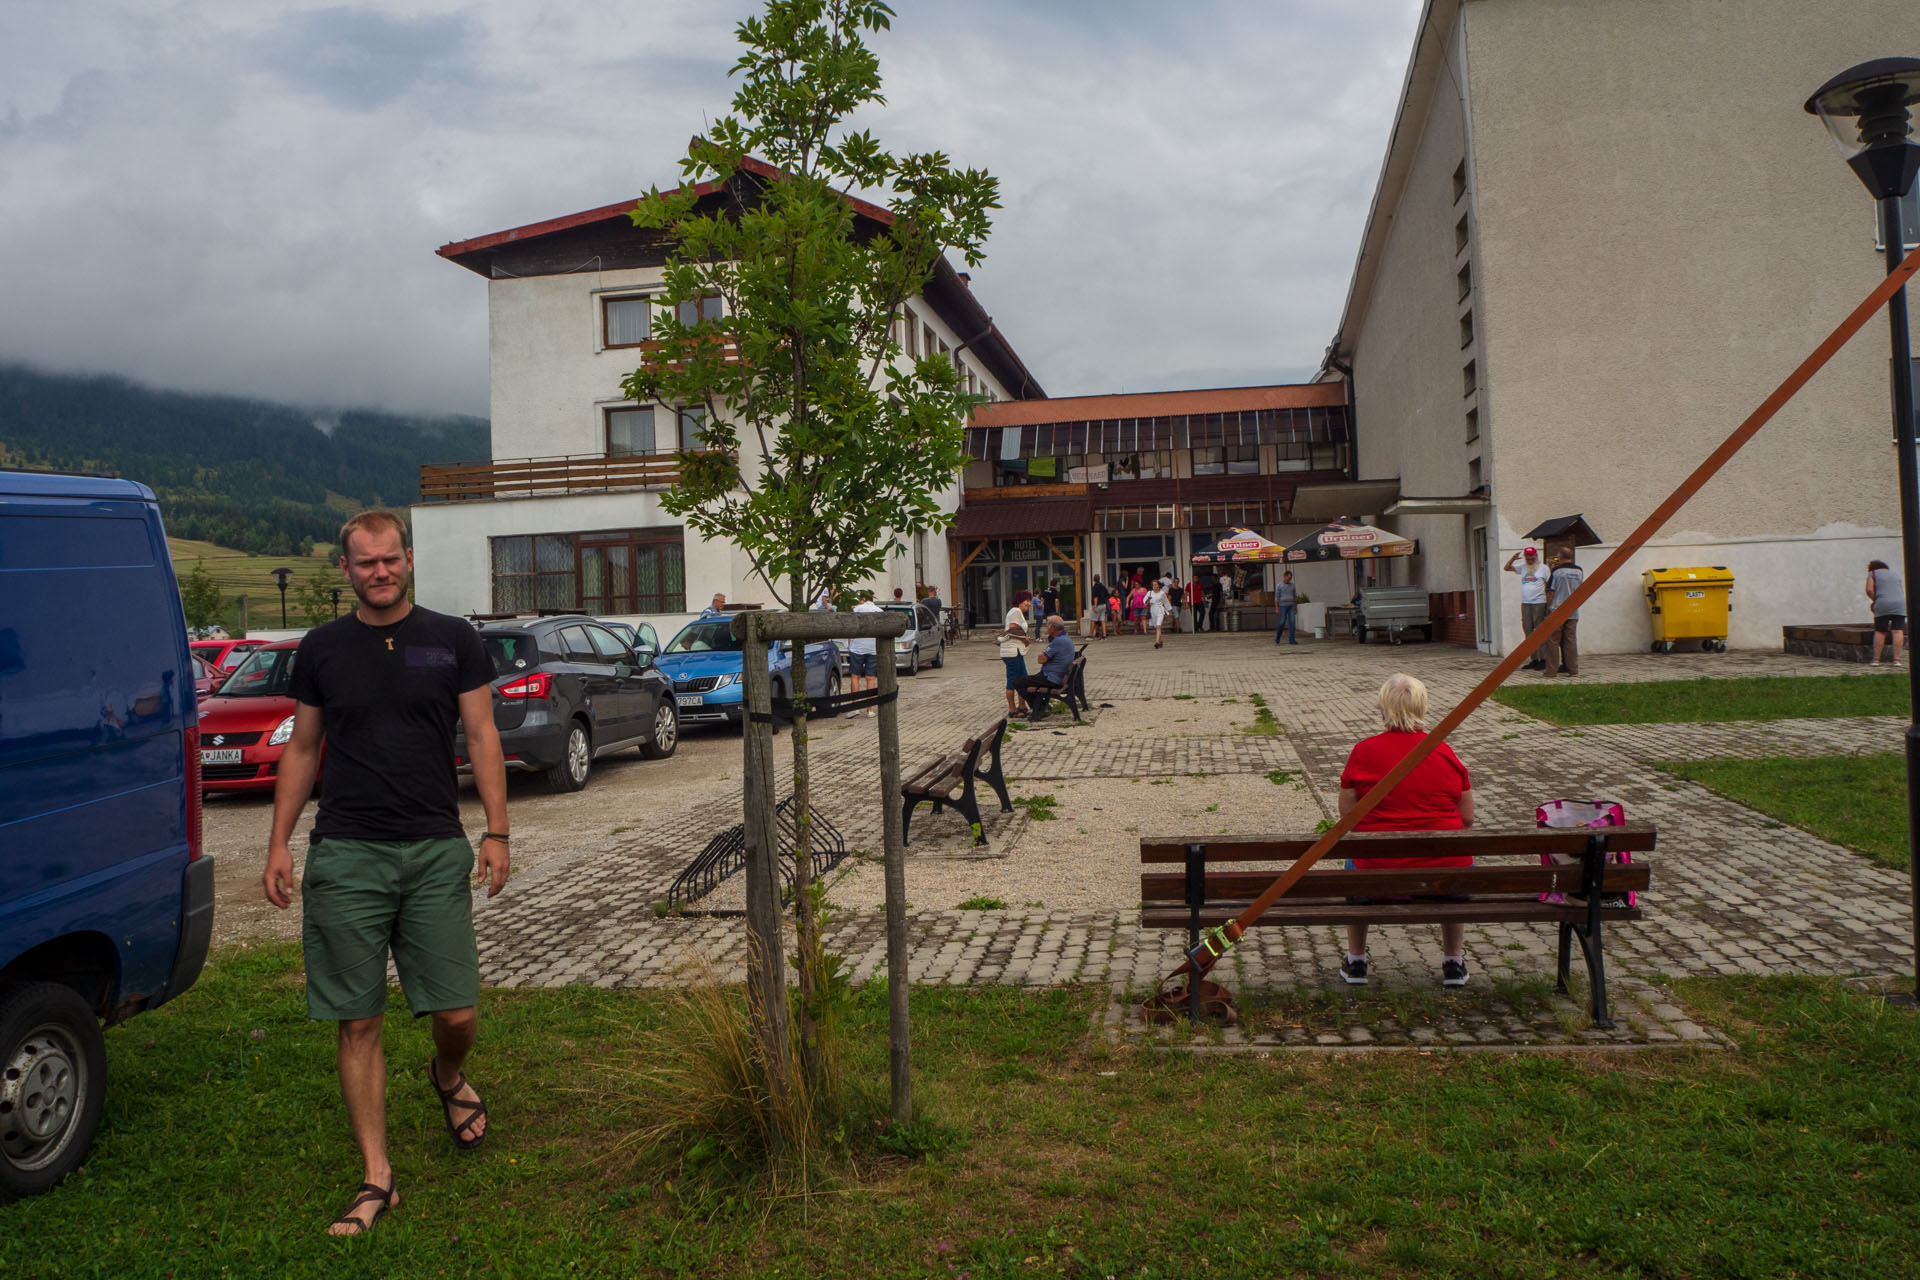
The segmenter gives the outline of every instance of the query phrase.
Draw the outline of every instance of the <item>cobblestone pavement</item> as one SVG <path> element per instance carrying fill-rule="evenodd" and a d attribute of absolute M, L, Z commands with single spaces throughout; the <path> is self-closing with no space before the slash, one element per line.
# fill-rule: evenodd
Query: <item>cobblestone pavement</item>
<path fill-rule="evenodd" d="M 1832 974 L 1896 972 L 1911 967 L 1906 878 L 1650 767 L 1651 759 L 1900 751 L 1903 724 L 1895 718 L 1559 728 L 1488 703 L 1453 738 L 1473 774 L 1483 826 L 1531 825 L 1534 805 L 1555 797 L 1609 797 L 1661 830 L 1645 920 L 1610 930 L 1606 943 L 1619 1025 L 1613 1032 L 1553 1030 L 1538 1008 L 1476 1014 L 1453 1027 L 1349 1027 L 1340 1044 L 1640 1044 L 1708 1038 L 1648 980 L 1664 976 L 1786 972 Z M 1336 641 L 1277 648 L 1263 635 L 1180 635 L 1159 651 L 1131 637 L 1093 643 L 1088 664 L 1089 724 L 1051 722 L 1010 735 L 1004 759 L 1014 793 L 1025 780 L 1244 772 L 1299 766 L 1329 813 L 1347 749 L 1378 726 L 1372 700 L 1386 674 L 1405 669 L 1428 682 L 1437 719 L 1492 667 L 1486 656 L 1449 646 L 1360 646 Z M 652 826 L 556 857 L 478 913 L 484 979 L 493 985 L 664 985 L 697 953 L 729 977 L 742 974 L 743 923 L 732 917 L 655 917 L 654 902 L 708 837 L 739 818 L 737 783 L 716 782 L 713 796 Z M 1138 928 L 1134 913 L 1016 910 L 922 910 L 909 915 L 913 981 L 959 984 L 1103 984 L 1116 991 L 1115 1026 L 1126 994 L 1149 991 L 1178 960 L 1180 936 Z M 945 671 L 902 682 L 902 762 L 948 750 L 1001 710 L 1000 666 L 986 643 L 957 645 Z M 821 731 L 812 750 L 816 794 L 852 849 L 878 854 L 881 818 L 875 733 L 870 721 Z M 1343 950 L 1335 929 L 1254 931 L 1228 958 L 1223 979 L 1236 990 L 1328 987 Z M 1778 653 L 1585 656 L 1579 682 L 1790 674 L 1855 677 L 1858 667 Z M 1541 927 L 1483 926 L 1468 932 L 1476 984 L 1551 979 L 1554 935 Z M 1248 699 L 1257 692 L 1276 713 L 1285 737 L 1174 732 L 1182 699 Z M 1438 944 L 1430 929 L 1376 930 L 1371 947 L 1377 984 L 1434 985 Z M 884 921 L 880 911 L 842 912 L 827 938 L 861 981 L 884 970 Z M 968 834 L 958 817 L 921 810 L 910 857 L 950 857 L 965 850 Z M 1025 820 L 984 803 L 986 836 L 1017 859 Z"/>

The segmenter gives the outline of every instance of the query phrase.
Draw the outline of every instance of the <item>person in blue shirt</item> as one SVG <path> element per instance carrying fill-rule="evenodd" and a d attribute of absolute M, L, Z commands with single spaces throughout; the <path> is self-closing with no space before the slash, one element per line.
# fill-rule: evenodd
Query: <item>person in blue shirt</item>
<path fill-rule="evenodd" d="M 716 593 L 713 597 L 711 603 L 700 615 L 701 619 L 724 616 L 725 612 L 726 598 L 724 593 Z"/>
<path fill-rule="evenodd" d="M 1066 623 L 1057 615 L 1047 616 L 1045 623 L 1047 638 L 1039 673 L 1026 677 L 1020 691 L 1028 703 L 1032 719 L 1041 719 L 1050 714 L 1049 707 L 1052 694 L 1064 686 L 1068 669 L 1075 656 L 1073 643 L 1066 633 Z"/>

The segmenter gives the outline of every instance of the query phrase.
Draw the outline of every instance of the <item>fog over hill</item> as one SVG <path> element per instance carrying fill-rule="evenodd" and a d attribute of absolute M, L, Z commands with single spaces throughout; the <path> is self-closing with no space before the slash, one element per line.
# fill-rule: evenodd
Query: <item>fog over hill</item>
<path fill-rule="evenodd" d="M 489 455 L 489 423 L 476 417 L 411 415 L 359 409 L 313 409 L 236 397 L 161 391 L 116 377 L 55 374 L 16 364 L 0 364 L 0 466 L 115 474 L 147 484 L 161 497 L 168 533 L 264 554 L 297 554 L 332 539 L 344 513 L 367 506 L 405 507 L 417 499 L 418 467 L 424 463 L 482 459 Z"/>

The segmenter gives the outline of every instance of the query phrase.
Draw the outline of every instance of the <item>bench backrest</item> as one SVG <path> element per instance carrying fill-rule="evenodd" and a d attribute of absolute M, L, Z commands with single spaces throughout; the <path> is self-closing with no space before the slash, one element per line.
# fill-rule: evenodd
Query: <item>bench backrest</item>
<path fill-rule="evenodd" d="M 963 745 L 962 750 L 970 755 L 983 746 L 991 744 L 997 736 L 1003 733 L 1009 721 L 1003 716 L 967 738 Z"/>
<path fill-rule="evenodd" d="M 1590 838 L 1599 837 L 1607 853 L 1652 851 L 1658 834 L 1650 823 L 1632 823 L 1614 828 L 1478 830 L 1451 832 L 1353 832 L 1336 847 L 1336 852 L 1309 869 L 1282 901 L 1359 898 L 1414 893 L 1448 895 L 1578 893 L 1584 890 L 1584 859 Z M 1141 839 L 1142 865 L 1179 864 L 1181 871 L 1142 871 L 1142 905 L 1176 903 L 1193 906 L 1186 868 L 1189 846 L 1199 847 L 1208 868 L 1220 863 L 1291 863 L 1312 847 L 1317 835 L 1218 837 L 1184 842 L 1161 837 Z M 1209 903 L 1251 901 L 1270 885 L 1282 869 L 1205 871 L 1204 898 Z M 1602 861 L 1598 887 L 1609 893 L 1645 890 L 1650 885 L 1650 864 Z M 1407 866 L 1349 869 L 1347 858 L 1470 856 L 1478 860 L 1505 859 L 1495 864 L 1458 867 Z M 1561 855 L 1552 864 L 1541 863 L 1542 854 Z"/>

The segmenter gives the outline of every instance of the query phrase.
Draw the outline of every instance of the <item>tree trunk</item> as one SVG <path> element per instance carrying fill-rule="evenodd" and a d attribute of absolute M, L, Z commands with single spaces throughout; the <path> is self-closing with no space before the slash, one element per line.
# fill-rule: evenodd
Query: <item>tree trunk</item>
<path fill-rule="evenodd" d="M 817 1005 L 822 957 L 811 893 L 811 808 L 807 702 L 808 674 L 805 662 L 806 641 L 796 638 L 790 641 L 789 684 L 795 707 L 792 729 L 793 767 L 793 809 L 796 834 L 794 879 L 799 987 L 799 1024 L 804 1072 L 810 1087 L 823 1084 Z M 798 573 L 790 579 L 790 598 L 802 608 L 804 583 Z"/>
<path fill-rule="evenodd" d="M 878 689 L 884 700 L 879 707 L 881 774 L 881 806 L 883 814 L 884 870 L 889 1008 L 890 1072 L 890 1116 L 896 1124 L 912 1120 L 908 991 L 908 967 L 902 809 L 900 805 L 900 764 L 897 699 L 898 677 L 890 651 L 880 664 Z M 876 647 L 891 648 L 891 640 Z"/>
<path fill-rule="evenodd" d="M 766 642 L 749 636 L 743 646 L 743 690 L 746 714 L 743 724 L 746 907 L 749 932 L 748 967 L 749 1007 L 756 1051 L 764 1074 L 770 1109 L 768 1129 L 776 1149 L 780 1147 L 791 1110 L 790 1062 L 783 927 L 777 866 L 779 855 L 771 721 L 755 719 L 771 708 Z"/>

